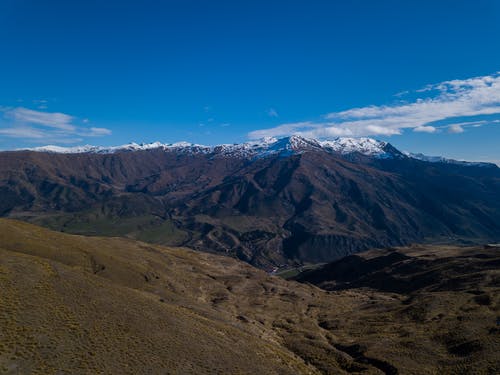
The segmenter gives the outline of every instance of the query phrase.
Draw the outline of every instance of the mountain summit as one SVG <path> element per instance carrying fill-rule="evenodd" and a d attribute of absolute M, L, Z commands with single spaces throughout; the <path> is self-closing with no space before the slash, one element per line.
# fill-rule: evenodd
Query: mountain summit
<path fill-rule="evenodd" d="M 210 146 L 186 142 L 164 143 L 158 141 L 150 143 L 137 143 L 133 142 L 118 146 L 98 146 L 90 145 L 67 147 L 52 145 L 23 149 L 18 151 L 29 151 L 68 154 L 83 154 L 87 153 L 106 154 L 111 154 L 119 152 L 125 152 L 155 150 L 162 150 L 168 152 L 191 154 L 211 154 L 215 156 L 253 158 L 266 157 L 272 155 L 280 155 L 284 156 L 311 151 L 319 151 L 346 156 L 356 154 L 378 159 L 405 158 L 410 158 L 433 163 L 443 163 L 480 166 L 495 166 L 494 164 L 485 162 L 477 162 L 459 161 L 439 156 L 429 156 L 419 153 L 402 152 L 387 142 L 365 137 L 339 137 L 329 140 L 322 140 L 294 135 L 287 137 L 279 138 L 269 137 L 238 144 L 223 144 Z"/>
<path fill-rule="evenodd" d="M 374 157 L 383 157 L 402 156 L 403 154 L 394 148 L 389 143 L 369 138 L 355 138 L 339 137 L 332 140 L 320 140 L 293 135 L 288 137 L 280 138 L 270 137 L 238 144 L 225 144 L 209 146 L 184 142 L 171 143 L 167 144 L 159 142 L 147 143 L 131 143 L 119 146 L 106 147 L 89 145 L 73 147 L 63 147 L 51 145 L 26 149 L 31 151 L 73 154 L 74 153 L 111 153 L 127 151 L 138 151 L 158 149 L 169 151 L 195 153 L 211 153 L 229 156 L 266 156 L 272 154 L 289 154 L 321 150 L 332 153 L 344 154 L 357 153 Z"/>

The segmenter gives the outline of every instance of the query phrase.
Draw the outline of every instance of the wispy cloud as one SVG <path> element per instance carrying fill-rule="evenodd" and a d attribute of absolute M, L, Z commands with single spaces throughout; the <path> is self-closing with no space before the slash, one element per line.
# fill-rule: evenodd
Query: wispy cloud
<path fill-rule="evenodd" d="M 36 139 L 42 139 L 45 137 L 45 133 L 41 130 L 30 127 L 23 126 L 21 127 L 14 127 L 0 128 L 0 134 L 9 137 L 19 138 Z"/>
<path fill-rule="evenodd" d="M 274 108 L 269 108 L 266 112 L 269 117 L 275 118 L 279 117 L 279 115 L 276 109 Z"/>
<path fill-rule="evenodd" d="M 398 135 L 406 129 L 412 129 L 416 132 L 437 133 L 442 127 L 447 127 L 449 133 L 457 133 L 463 131 L 465 127 L 482 125 L 473 116 L 494 115 L 500 115 L 500 71 L 496 74 L 462 80 L 453 80 L 427 86 L 415 92 L 421 97 L 411 102 L 399 102 L 393 105 L 371 106 L 350 109 L 326 114 L 320 120 L 283 124 L 273 128 L 259 130 L 249 133 L 249 138 L 258 138 L 268 136 L 281 136 L 293 134 L 316 137 L 349 136 Z M 450 121 L 461 118 L 462 124 L 439 125 L 440 122 Z"/>
<path fill-rule="evenodd" d="M 87 131 L 82 132 L 82 135 L 94 137 L 92 136 L 104 136 L 111 135 L 112 133 L 111 129 L 95 127 L 92 127 Z"/>
<path fill-rule="evenodd" d="M 73 117 L 67 114 L 54 112 L 53 113 L 37 111 L 21 107 L 8 110 L 4 113 L 6 118 L 13 120 L 13 123 L 18 124 L 26 124 L 41 125 L 45 127 L 55 128 L 57 129 L 69 131 L 73 131 L 77 128 L 73 125 L 72 126 Z"/>
<path fill-rule="evenodd" d="M 97 137 L 111 135 L 111 130 L 105 128 L 95 127 L 88 127 L 84 125 L 88 123 L 87 118 L 80 121 L 75 117 L 64 113 L 56 112 L 47 112 L 34 110 L 23 107 L 18 107 L 14 108 L 0 108 L 0 135 L 7 137 L 42 143 L 44 142 L 59 143 L 69 143 L 81 141 L 83 137 Z"/>
<path fill-rule="evenodd" d="M 32 101 L 37 107 L 37 109 L 41 109 L 44 110 L 48 108 L 48 103 L 49 101 L 45 99 L 36 99 Z"/>

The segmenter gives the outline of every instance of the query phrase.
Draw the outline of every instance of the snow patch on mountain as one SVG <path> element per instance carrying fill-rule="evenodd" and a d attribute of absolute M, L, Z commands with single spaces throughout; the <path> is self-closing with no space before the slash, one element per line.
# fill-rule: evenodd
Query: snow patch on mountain
<path fill-rule="evenodd" d="M 27 150 L 40 152 L 63 153 L 67 154 L 74 153 L 110 153 L 128 151 L 138 151 L 159 149 L 163 150 L 190 153 L 213 153 L 220 156 L 249 157 L 264 157 L 270 155 L 279 154 L 284 156 L 309 151 L 322 151 L 344 155 L 358 153 L 368 156 L 378 158 L 392 157 L 401 153 L 387 143 L 369 138 L 338 138 L 331 140 L 319 140 L 295 136 L 281 138 L 267 137 L 262 139 L 238 144 L 224 144 L 213 146 L 208 146 L 184 142 L 166 144 L 159 142 L 137 144 L 133 143 L 119 146 L 107 147 L 89 145 L 73 147 L 47 146 L 32 148 Z"/>
<path fill-rule="evenodd" d="M 334 140 L 327 140 L 319 142 L 322 147 L 343 154 L 347 154 L 357 152 L 369 156 L 381 156 L 386 154 L 385 148 L 387 145 L 387 143 L 370 138 L 352 138 L 344 137 L 342 138 L 338 138 Z"/>
<path fill-rule="evenodd" d="M 238 144 L 224 144 L 212 146 L 183 142 L 165 144 L 160 142 L 146 143 L 131 143 L 119 146 L 106 147 L 89 145 L 72 147 L 64 147 L 51 145 L 26 149 L 30 151 L 68 154 L 83 153 L 95 153 L 108 154 L 118 152 L 126 152 L 152 150 L 159 150 L 197 154 L 213 154 L 220 157 L 260 158 L 272 155 L 286 156 L 311 151 L 322 151 L 334 154 L 347 155 L 359 154 L 378 159 L 403 158 L 411 158 L 432 163 L 443 163 L 467 166 L 490 166 L 496 164 L 481 162 L 474 162 L 460 161 L 439 156 L 429 156 L 419 153 L 400 152 L 389 143 L 365 137 L 356 138 L 346 137 L 340 137 L 330 140 L 320 140 L 293 135 L 288 137 L 281 138 L 269 137 Z"/>
<path fill-rule="evenodd" d="M 158 149 L 162 149 L 166 150 L 170 149 L 177 150 L 204 150 L 208 151 L 211 147 L 185 142 L 181 142 L 170 144 L 164 144 L 160 142 L 144 143 L 139 144 L 133 142 L 128 144 L 117 146 L 112 146 L 108 147 L 88 145 L 71 147 L 65 147 L 50 145 L 25 149 L 24 150 L 39 152 L 60 153 L 68 154 L 81 153 L 101 153 L 105 154 L 109 153 L 113 153 L 121 151 L 140 151 Z"/>

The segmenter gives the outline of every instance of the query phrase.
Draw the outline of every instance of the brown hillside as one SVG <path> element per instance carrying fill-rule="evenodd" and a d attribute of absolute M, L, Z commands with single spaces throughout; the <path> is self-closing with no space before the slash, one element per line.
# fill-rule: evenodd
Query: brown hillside
<path fill-rule="evenodd" d="M 463 288 L 450 288 L 441 282 L 448 274 L 437 269 L 434 284 L 422 289 L 396 292 L 365 285 L 328 292 L 313 286 L 273 277 L 237 260 L 184 249 L 167 248 L 120 238 L 83 237 L 54 232 L 22 222 L 1 219 L 0 227 L 0 371 L 8 374 L 27 373 L 117 374 L 212 373 L 283 374 L 317 373 L 334 374 L 349 373 L 372 374 L 497 373 L 500 369 L 500 342 L 497 321 L 499 317 L 499 271 L 490 265 L 500 262 L 496 248 L 447 248 L 441 256 L 439 247 L 401 248 L 399 252 L 409 258 L 418 260 L 433 256 L 444 264 L 454 263 L 454 278 L 468 280 Z M 485 261 L 475 264 L 476 274 L 483 274 L 484 278 L 472 278 L 467 267 L 472 258 Z M 398 275 L 408 271 L 418 282 L 420 275 L 411 270 L 398 269 Z M 370 252 L 370 258 L 384 257 L 385 253 Z"/>
<path fill-rule="evenodd" d="M 286 264 L 329 262 L 349 254 L 375 247 L 399 246 L 415 242 L 450 243 L 469 244 L 500 241 L 500 169 L 495 166 L 465 166 L 442 163 L 428 163 L 404 157 L 384 160 L 353 156 L 349 158 L 321 151 L 310 151 L 289 155 L 274 155 L 256 159 L 212 153 L 184 153 L 157 149 L 147 151 L 119 152 L 108 154 L 61 154 L 25 151 L 0 153 L 0 216 L 23 220 L 53 229 L 75 234 L 121 236 L 169 246 L 184 246 L 199 250 L 228 254 L 265 269 Z"/>

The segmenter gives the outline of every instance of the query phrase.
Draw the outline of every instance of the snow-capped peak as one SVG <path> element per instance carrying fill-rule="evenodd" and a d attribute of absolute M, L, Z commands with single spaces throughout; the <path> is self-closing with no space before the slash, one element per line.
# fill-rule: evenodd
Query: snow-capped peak
<path fill-rule="evenodd" d="M 280 138 L 268 137 L 239 144 L 224 144 L 213 146 L 208 146 L 184 142 L 165 144 L 160 142 L 146 143 L 130 143 L 125 145 L 108 147 L 87 145 L 73 147 L 47 146 L 32 148 L 27 150 L 39 152 L 64 153 L 110 153 L 130 151 L 138 151 L 158 149 L 169 151 L 196 153 L 211 153 L 223 156 L 254 157 L 263 157 L 274 154 L 290 154 L 316 150 L 345 155 L 354 153 L 358 153 L 372 157 L 381 158 L 393 156 L 388 148 L 388 143 L 368 138 L 338 138 L 330 140 L 319 140 L 293 135 L 288 137 Z"/>
<path fill-rule="evenodd" d="M 380 141 L 370 138 L 357 138 L 341 137 L 334 140 L 329 140 L 319 141 L 320 145 L 324 148 L 328 148 L 336 152 L 343 154 L 347 154 L 357 152 L 369 156 L 379 156 L 383 155 L 387 153 L 385 149 L 387 145 L 387 142 Z"/>
<path fill-rule="evenodd" d="M 117 146 L 108 146 L 110 147 L 88 145 L 69 147 L 65 147 L 50 145 L 32 148 L 24 149 L 25 150 L 40 152 L 59 153 L 71 154 L 74 153 L 113 153 L 121 151 L 138 151 L 158 149 L 210 149 L 210 147 L 186 142 L 180 142 L 169 144 L 165 144 L 157 141 L 150 143 L 140 143 L 140 144 L 133 142 L 123 145 Z"/>
<path fill-rule="evenodd" d="M 497 166 L 491 163 L 459 161 L 438 156 L 430 156 L 399 151 L 389 143 L 365 137 L 356 138 L 340 137 L 329 140 L 320 140 L 294 135 L 282 138 L 269 137 L 238 144 L 223 144 L 212 146 L 183 142 L 165 144 L 160 142 L 144 143 L 131 143 L 119 146 L 106 147 L 89 145 L 70 147 L 64 147 L 53 145 L 24 149 L 29 151 L 53 153 L 75 154 L 92 153 L 109 154 L 119 152 L 128 152 L 154 150 L 161 150 L 167 152 L 174 152 L 186 154 L 210 154 L 217 157 L 260 158 L 272 155 L 287 156 L 293 154 L 298 154 L 310 151 L 323 151 L 331 154 L 348 155 L 359 154 L 378 159 L 391 159 L 410 158 L 428 162 L 453 164 L 467 166 Z"/>
<path fill-rule="evenodd" d="M 26 150 L 38 152 L 59 153 L 83 153 L 100 152 L 101 149 L 104 149 L 100 146 L 96 146 L 88 145 L 69 147 L 65 147 L 53 145 L 49 145 L 45 146 L 37 147 L 33 148 L 23 149 L 21 150 Z"/>

